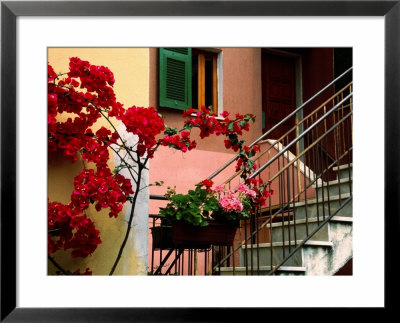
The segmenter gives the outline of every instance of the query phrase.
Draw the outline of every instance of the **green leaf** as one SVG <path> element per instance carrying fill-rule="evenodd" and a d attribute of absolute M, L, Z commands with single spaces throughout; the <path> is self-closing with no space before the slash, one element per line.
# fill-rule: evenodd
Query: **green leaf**
<path fill-rule="evenodd" d="M 254 163 L 254 161 L 252 160 L 248 160 L 248 167 L 251 168 L 253 167 Z"/>
<path fill-rule="evenodd" d="M 177 134 L 178 133 L 178 129 L 176 128 L 171 127 L 167 127 L 165 131 L 164 132 L 165 135 L 172 136 Z"/>

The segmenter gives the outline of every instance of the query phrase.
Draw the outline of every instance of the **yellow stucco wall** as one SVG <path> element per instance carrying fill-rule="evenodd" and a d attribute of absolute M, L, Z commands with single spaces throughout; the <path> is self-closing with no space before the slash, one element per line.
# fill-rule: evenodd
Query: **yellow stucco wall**
<path fill-rule="evenodd" d="M 68 71 L 69 57 L 78 57 L 83 60 L 88 60 L 91 64 L 106 66 L 114 73 L 115 81 L 114 90 L 118 101 L 122 103 L 126 109 L 132 105 L 149 107 L 149 49 L 143 48 L 48 48 L 48 61 L 53 67 L 56 73 Z M 54 258 L 65 268 L 73 271 L 79 268 L 84 271 L 86 267 L 90 267 L 94 275 L 108 275 L 113 264 L 126 231 L 126 206 L 117 219 L 109 218 L 107 210 L 98 213 L 92 207 L 87 213 L 100 231 L 102 242 L 93 254 L 84 259 L 80 258 L 72 259 L 65 251 L 60 251 L 54 254 Z M 75 164 L 66 160 L 59 154 L 49 154 L 48 173 L 48 194 L 50 201 L 58 201 L 64 203 L 70 202 L 70 195 L 73 189 L 73 178 L 82 170 L 82 161 L 78 160 Z M 138 256 L 132 246 L 135 232 L 133 230 L 122 258 L 114 274 L 135 275 L 145 273 L 145 261 L 142 256 Z M 55 274 L 55 267 L 49 263 L 48 268 L 48 274 Z M 101 125 L 110 128 L 106 121 L 102 120 Z M 115 160 L 112 156 L 110 167 Z M 117 120 L 113 119 L 114 123 L 118 125 Z"/>

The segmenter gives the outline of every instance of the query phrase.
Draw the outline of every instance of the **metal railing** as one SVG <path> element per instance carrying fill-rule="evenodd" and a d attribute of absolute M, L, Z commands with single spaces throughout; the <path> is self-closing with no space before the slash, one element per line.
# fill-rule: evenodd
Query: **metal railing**
<path fill-rule="evenodd" d="M 188 276 L 205 275 L 210 275 L 215 274 L 214 267 L 221 263 L 222 257 L 223 247 L 217 246 L 209 246 L 198 248 L 179 246 L 174 245 L 171 233 L 171 227 L 161 225 L 162 215 L 149 215 L 149 227 L 151 239 L 151 257 L 148 270 L 148 275 L 184 275 Z M 161 200 L 160 196 L 151 195 L 151 198 Z M 227 265 L 230 265 L 228 261 Z"/>
<path fill-rule="evenodd" d="M 328 242 L 329 236 L 326 224 L 336 215 L 352 216 L 345 212 L 352 198 L 352 82 L 332 95 L 321 104 L 316 105 L 314 100 L 353 69 L 350 68 L 256 140 L 250 146 L 259 145 L 261 150 L 253 160 L 259 167 L 250 177 L 263 180 L 275 193 L 268 198 L 266 205 L 259 209 L 250 219 L 242 221 L 233 246 L 211 246 L 205 249 L 181 249 L 170 246 L 152 246 L 151 266 L 150 274 L 196 275 L 201 274 L 242 274 L 246 275 L 275 274 L 279 271 L 301 267 L 298 254 L 300 248 L 310 241 L 318 244 Z M 287 121 L 293 122 L 293 126 L 278 138 L 267 137 Z M 224 185 L 236 185 L 240 180 L 240 170 L 224 181 Z M 236 160 L 238 155 L 208 177 L 210 180 L 219 174 Z M 160 223 L 160 215 L 151 215 L 150 220 L 150 227 L 157 227 Z M 152 195 L 151 199 L 164 199 L 164 197 Z"/>
<path fill-rule="evenodd" d="M 326 86 L 316 93 L 288 115 L 277 124 L 267 131 L 252 143 L 248 147 L 252 147 L 257 144 L 265 138 L 267 138 L 272 132 L 276 130 L 291 118 L 300 112 L 309 104 L 320 95 L 323 93 L 338 81 L 351 72 L 353 68 L 351 67 L 344 72 Z M 212 179 L 220 173 L 230 165 L 237 159 L 238 155 L 237 155 L 209 176 L 208 179 Z"/>
<path fill-rule="evenodd" d="M 274 187 L 276 192 L 275 201 L 270 198 L 265 208 L 256 213 L 252 219 L 244 221 L 242 225 L 244 233 L 242 243 L 235 246 L 233 252 L 229 254 L 222 260 L 223 264 L 228 259 L 238 259 L 233 254 L 241 253 L 240 259 L 236 266 L 244 267 L 245 275 L 251 275 L 265 273 L 273 274 L 285 263 L 292 258 L 291 264 L 297 264 L 293 260 L 294 256 L 301 246 L 318 233 L 317 239 L 329 240 L 329 236 L 322 233 L 328 221 L 346 207 L 352 197 L 352 176 L 351 172 L 352 156 L 352 86 L 351 83 L 295 124 L 303 124 L 304 130 L 291 141 L 287 133 L 278 140 L 269 141 L 266 150 L 262 154 L 267 151 L 276 150 L 274 156 L 268 156 L 267 161 L 260 166 L 250 177 L 258 177 L 263 179 L 270 187 Z M 332 182 L 333 176 L 345 166 L 348 171 L 347 178 L 342 178 L 343 174 L 339 174 L 336 180 Z M 293 154 L 289 149 L 298 146 L 299 141 L 303 141 L 303 150 Z M 281 144 L 282 149 L 275 149 Z M 329 187 L 334 185 L 333 190 Z M 229 184 L 229 180 L 224 183 Z"/>

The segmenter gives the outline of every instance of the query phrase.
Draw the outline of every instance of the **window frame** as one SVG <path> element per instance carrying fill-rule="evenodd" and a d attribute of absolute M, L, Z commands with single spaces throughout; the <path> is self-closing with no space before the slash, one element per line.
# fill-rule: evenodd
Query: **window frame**
<path fill-rule="evenodd" d="M 212 107 L 211 111 L 216 115 L 218 115 L 219 109 L 219 58 L 221 51 L 210 50 L 199 48 L 192 48 L 192 55 L 197 55 L 197 73 L 198 77 L 197 84 L 197 96 L 198 107 L 193 107 L 193 109 L 198 110 L 200 106 L 205 106 L 206 97 L 205 89 L 206 81 L 205 76 L 206 72 L 205 61 L 206 57 L 211 57 L 212 61 Z M 194 92 L 192 89 L 192 96 Z M 193 65 L 192 67 L 192 73 L 193 71 Z M 193 103 L 193 97 L 192 100 Z"/>

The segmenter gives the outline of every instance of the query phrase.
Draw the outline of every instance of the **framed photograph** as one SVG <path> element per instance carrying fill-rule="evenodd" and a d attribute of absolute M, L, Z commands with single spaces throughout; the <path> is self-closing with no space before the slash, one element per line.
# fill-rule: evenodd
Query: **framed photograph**
<path fill-rule="evenodd" d="M 268 309 L 314 307 L 369 307 L 390 309 L 393 305 L 389 292 L 398 282 L 397 274 L 391 272 L 390 260 L 397 252 L 393 238 L 398 234 L 399 114 L 400 1 L 261 1 L 3 1 L 1 5 L 1 188 L 1 320 L 6 322 L 35 321 L 65 322 L 184 321 L 234 321 L 239 312 L 247 308 L 264 312 Z M 86 269 L 81 266 L 67 269 L 48 256 L 46 208 L 47 190 L 62 191 L 63 181 L 54 180 L 49 161 L 46 107 L 48 62 L 58 69 L 69 66 L 63 61 L 81 53 L 89 58 L 106 57 L 134 86 L 128 91 L 119 93 L 128 101 L 132 99 L 139 105 L 161 107 L 167 117 L 190 106 L 207 105 L 215 114 L 224 115 L 226 101 L 231 106 L 262 103 L 256 126 L 264 134 L 267 129 L 275 129 L 273 103 L 264 109 L 264 98 L 274 100 L 272 87 L 265 95 L 257 82 L 245 73 L 250 69 L 261 78 L 275 79 L 272 71 L 280 65 L 279 74 L 291 71 L 285 80 L 280 80 L 283 89 L 292 80 L 291 105 L 299 106 L 325 82 L 315 79 L 313 71 L 325 68 L 313 63 L 325 55 L 332 58 L 326 73 L 338 76 L 352 65 L 351 94 L 341 102 L 332 100 L 332 107 L 341 106 L 341 112 L 325 125 L 325 133 L 350 108 L 352 133 L 346 137 L 341 130 L 308 157 L 298 160 L 292 176 L 286 177 L 300 190 L 300 181 L 317 181 L 318 152 L 339 156 L 337 152 L 329 153 L 329 146 L 339 138 L 339 149 L 348 152 L 346 144 L 350 140 L 355 142 L 348 165 L 354 165 L 354 182 L 350 192 L 354 233 L 351 255 L 351 271 L 338 276 L 316 270 L 307 277 L 282 277 L 257 275 L 221 277 L 221 267 L 217 276 L 193 277 L 188 269 L 182 276 L 175 270 L 173 275 L 160 279 L 152 274 L 163 274 L 161 259 L 145 271 L 127 269 L 121 264 L 112 277 L 102 270 L 90 277 L 80 274 Z M 190 65 L 190 98 L 185 91 L 182 98 L 169 96 L 167 82 L 152 93 L 126 71 L 138 74 L 156 89 L 159 75 L 164 75 L 163 58 Z M 306 152 L 314 145 L 305 136 L 296 149 Z M 210 142 L 208 160 L 215 160 L 218 152 Z M 292 221 L 291 211 L 282 212 L 282 221 Z M 234 91 L 251 94 L 239 102 Z M 105 195 L 111 184 L 102 184 L 98 191 Z M 190 255 L 195 263 L 204 259 L 197 252 Z M 252 66 L 249 57 L 258 57 L 262 63 Z M 200 78 L 209 79 L 210 87 L 202 88 Z M 140 226 L 145 224 L 135 223 L 135 235 L 141 236 Z M 328 172 L 320 181 L 333 183 Z M 187 164 L 196 164 L 196 157 L 187 157 Z M 189 49 L 190 57 L 187 61 L 181 49 Z M 206 266 L 194 274 L 210 272 L 206 261 Z M 337 173 L 345 166 L 336 159 Z M 308 132 L 305 123 L 299 136 Z M 154 167 L 163 167 L 155 158 Z M 241 269 L 233 264 L 233 274 Z M 214 250 L 206 257 L 216 258 Z M 154 189 L 149 194 L 163 194 Z M 97 264 L 93 257 L 87 264 Z M 291 270 L 289 264 L 280 271 Z M 262 66 L 275 66 L 264 71 Z M 302 116 L 296 113 L 297 124 Z M 225 146 L 234 146 L 232 139 Z M 334 87 L 332 93 L 342 93 Z M 151 62 L 139 65 L 136 61 Z M 145 257 L 150 260 L 150 249 Z M 287 156 L 287 162 L 296 161 Z M 308 214 L 304 217 L 308 227 Z M 134 262 L 141 258 L 135 254 Z"/>

